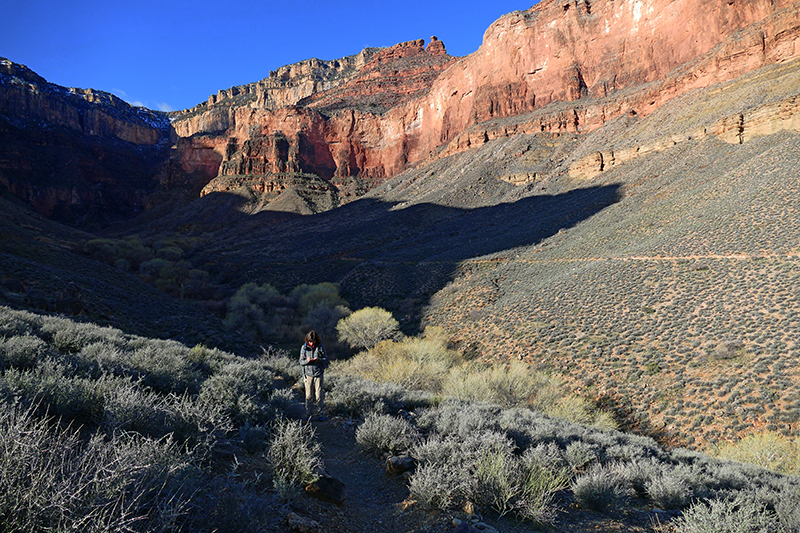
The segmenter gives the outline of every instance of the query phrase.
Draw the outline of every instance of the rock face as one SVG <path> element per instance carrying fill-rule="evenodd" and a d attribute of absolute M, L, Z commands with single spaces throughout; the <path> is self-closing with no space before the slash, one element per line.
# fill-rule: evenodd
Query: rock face
<path fill-rule="evenodd" d="M 765 65 L 785 62 L 800 56 L 800 3 L 786 0 L 713 0 L 705 3 L 694 0 L 547 0 L 530 9 L 503 16 L 486 31 L 479 51 L 457 60 L 446 55 L 443 43 L 434 37 L 426 48 L 423 41 L 412 41 L 379 51 L 364 51 L 352 60 L 291 66 L 260 84 L 264 87 L 247 105 L 237 106 L 230 97 L 209 101 L 207 109 L 174 119 L 176 131 L 184 138 L 199 134 L 221 137 L 214 150 L 221 163 L 216 175 L 248 174 L 261 175 L 286 171 L 312 173 L 341 186 L 345 177 L 358 177 L 363 188 L 372 188 L 411 165 L 474 148 L 494 138 L 523 133 L 589 132 L 615 117 L 631 113 L 645 116 L 672 98 L 695 89 L 734 78 Z M 614 163 L 598 153 L 582 163 L 590 173 Z M 327 74 L 335 67 L 339 68 L 335 83 Z M 187 153 L 197 149 L 191 142 L 182 146 Z M 207 141 L 200 141 L 198 150 L 207 150 Z M 773 128 L 767 120 L 762 130 Z"/>
<path fill-rule="evenodd" d="M 764 66 L 782 64 L 800 57 L 800 1 L 778 0 L 544 0 L 531 9 L 507 14 L 488 27 L 479 50 L 463 58 L 451 58 L 439 39 L 409 41 L 384 49 L 369 48 L 356 55 L 332 61 L 312 59 L 280 68 L 258 82 L 221 91 L 193 109 L 166 115 L 131 107 L 103 92 L 54 87 L 23 67 L 4 61 L 0 65 L 0 114 L 4 147 L 0 157 L 0 184 L 51 217 L 63 208 L 75 218 L 76 207 L 103 204 L 128 216 L 152 203 L 153 191 L 175 188 L 221 192 L 244 185 L 260 207 L 276 199 L 275 191 L 293 191 L 312 212 L 352 200 L 409 167 L 479 147 L 492 139 L 535 133 L 554 135 L 591 132 L 616 117 L 649 115 L 666 102 L 690 91 L 733 79 Z M 721 117 L 717 134 L 738 143 L 744 136 L 797 127 L 796 102 L 786 101 L 781 108 L 746 117 Z M 572 176 L 589 176 L 626 160 L 630 153 L 597 151 L 571 169 Z M 318 196 L 299 177 L 313 175 L 327 183 L 332 193 Z M 513 185 L 530 184 L 537 176 L 514 175 L 507 181 Z M 48 146 L 50 163 L 43 166 L 40 146 Z M 119 169 L 139 168 L 120 177 Z"/>
<path fill-rule="evenodd" d="M 217 179 L 205 191 L 224 191 L 223 183 L 234 183 L 225 177 L 243 175 L 253 186 L 251 192 L 260 188 L 274 190 L 276 181 L 286 174 L 314 174 L 336 186 L 339 202 L 355 197 L 372 188 L 403 169 L 406 163 L 406 146 L 402 143 L 385 143 L 386 132 L 396 128 L 383 114 L 403 103 L 414 100 L 427 93 L 439 73 L 456 60 L 447 54 L 442 42 L 434 38 L 426 48 L 424 40 L 411 41 L 381 50 L 369 49 L 356 56 L 332 62 L 313 60 L 279 70 L 252 88 L 244 89 L 234 88 L 231 92 L 183 115 L 176 115 L 173 124 L 176 131 L 185 141 L 179 145 L 183 170 L 187 172 L 204 172 L 208 180 Z M 251 98 L 237 100 L 235 96 L 248 90 Z M 282 188 L 296 188 L 298 183 L 286 183 Z M 265 182 L 262 187 L 256 183 L 259 178 Z"/>
<path fill-rule="evenodd" d="M 132 216 L 145 208 L 158 184 L 160 170 L 167 156 L 171 133 L 168 119 L 165 114 L 131 106 L 110 94 L 87 89 L 68 89 L 49 83 L 25 67 L 0 58 L 0 186 L 34 207 L 38 212 L 52 218 L 74 223 L 85 221 L 111 221 Z"/>

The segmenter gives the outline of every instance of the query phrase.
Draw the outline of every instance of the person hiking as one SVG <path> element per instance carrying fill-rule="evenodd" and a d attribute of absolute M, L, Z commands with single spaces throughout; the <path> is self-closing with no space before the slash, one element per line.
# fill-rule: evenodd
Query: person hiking
<path fill-rule="evenodd" d="M 302 367 L 305 387 L 305 406 L 308 419 L 311 420 L 314 414 L 312 410 L 316 407 L 318 420 L 324 420 L 324 393 L 323 384 L 324 370 L 328 364 L 328 359 L 320 337 L 316 331 L 312 330 L 306 334 L 304 343 L 300 350 L 299 362 Z"/>

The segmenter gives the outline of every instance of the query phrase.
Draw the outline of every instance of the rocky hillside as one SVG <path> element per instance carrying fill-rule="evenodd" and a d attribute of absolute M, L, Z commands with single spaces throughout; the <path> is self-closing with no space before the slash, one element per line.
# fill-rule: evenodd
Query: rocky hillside
<path fill-rule="evenodd" d="M 20 65 L 3 59 L 0 108 L 2 142 L 0 174 L 3 186 L 47 216 L 74 223 L 107 223 L 183 197 L 238 190 L 249 196 L 247 211 L 274 209 L 301 213 L 320 212 L 353 200 L 409 168 L 480 146 L 493 139 L 536 133 L 590 133 L 620 116 L 648 116 L 672 98 L 798 57 L 798 3 L 787 0 L 712 0 L 551 1 L 545 0 L 530 9 L 505 15 L 488 28 L 479 51 L 462 58 L 452 58 L 438 39 L 409 41 L 386 49 L 368 48 L 355 55 L 331 61 L 312 59 L 278 69 L 259 82 L 223 90 L 192 109 L 168 115 L 132 107 L 105 92 L 55 87 Z M 625 159 L 629 154 L 597 151 L 572 172 L 593 172 Z M 720 126 L 736 137 L 741 125 L 734 118 Z"/>
<path fill-rule="evenodd" d="M 211 215 L 221 199 L 245 206 L 248 197 L 216 193 L 148 227 L 153 238 L 193 222 L 189 233 L 207 240 L 191 259 L 234 287 L 249 281 L 270 282 L 285 291 L 304 282 L 337 281 L 352 306 L 380 305 L 392 310 L 410 334 L 428 323 L 445 327 L 461 350 L 491 360 L 518 358 L 563 375 L 579 390 L 615 410 L 623 423 L 668 442 L 701 444 L 750 432 L 754 427 L 795 434 L 800 416 L 800 380 L 795 354 L 800 344 L 797 327 L 799 303 L 794 288 L 800 276 L 800 195 L 795 178 L 800 136 L 793 105 L 800 94 L 800 69 L 796 61 L 770 66 L 728 82 L 676 98 L 647 116 L 626 113 L 590 133 L 524 134 L 489 140 L 480 147 L 441 158 L 398 175 L 359 200 L 314 216 L 290 216 L 266 211 L 225 221 Z M 550 112 L 546 110 L 494 121 L 490 127 L 512 129 Z"/>

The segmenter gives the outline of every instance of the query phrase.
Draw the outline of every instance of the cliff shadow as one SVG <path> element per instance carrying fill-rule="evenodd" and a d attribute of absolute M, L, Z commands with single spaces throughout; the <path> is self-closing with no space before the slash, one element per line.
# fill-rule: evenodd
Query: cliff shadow
<path fill-rule="evenodd" d="M 413 334 L 419 328 L 422 312 L 432 296 L 456 277 L 464 261 L 532 246 L 564 229 L 570 228 L 618 201 L 620 196 L 619 184 L 570 190 L 561 194 L 530 196 L 514 202 L 478 208 L 464 209 L 424 203 L 402 208 L 396 204 L 373 199 L 362 199 L 317 215 L 301 216 L 264 212 L 253 215 L 235 215 L 239 220 L 227 220 L 226 229 L 216 232 L 214 241 L 196 259 L 214 271 L 225 272 L 226 283 L 236 287 L 248 282 L 270 283 L 284 291 L 304 283 L 336 282 L 353 309 L 369 306 L 379 306 L 391 310 L 401 322 L 405 333 Z"/>

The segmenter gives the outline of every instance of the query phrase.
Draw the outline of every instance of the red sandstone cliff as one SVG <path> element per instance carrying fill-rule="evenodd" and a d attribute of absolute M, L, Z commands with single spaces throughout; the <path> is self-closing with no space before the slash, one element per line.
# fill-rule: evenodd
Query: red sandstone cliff
<path fill-rule="evenodd" d="M 181 144 L 181 160 L 186 171 L 205 171 L 209 177 L 278 172 L 309 172 L 342 185 L 347 177 L 356 177 L 370 187 L 403 170 L 407 165 L 474 147 L 493 137 L 536 132 L 588 131 L 623 113 L 648 114 L 673 97 L 692 89 L 726 81 L 764 65 L 792 60 L 800 56 L 800 2 L 783 0 L 545 0 L 533 8 L 503 16 L 486 30 L 481 48 L 469 56 L 456 60 L 445 55 L 442 43 L 434 39 L 426 50 L 421 41 L 412 41 L 376 53 L 327 89 L 317 90 L 283 108 L 265 107 L 263 98 L 245 106 L 216 106 L 174 121 L 179 136 L 191 139 Z M 498 128 L 497 119 L 516 117 Z"/>

